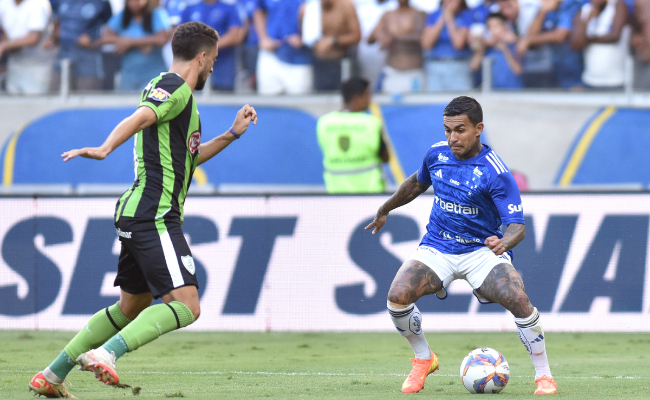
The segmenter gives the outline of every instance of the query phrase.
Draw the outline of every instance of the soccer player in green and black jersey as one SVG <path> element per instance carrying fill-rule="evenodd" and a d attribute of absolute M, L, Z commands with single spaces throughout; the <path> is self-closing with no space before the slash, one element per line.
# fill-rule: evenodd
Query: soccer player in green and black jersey
<path fill-rule="evenodd" d="M 189 22 L 178 27 L 172 39 L 173 61 L 170 71 L 155 78 L 144 88 L 137 110 L 117 125 L 100 147 L 76 149 L 61 154 L 65 162 L 77 156 L 101 160 L 135 134 L 134 161 L 136 176 L 133 186 L 122 195 L 116 206 L 115 225 L 122 246 L 115 285 L 122 289 L 119 302 L 96 313 L 50 365 L 31 379 L 29 386 L 35 393 L 49 397 L 73 397 L 62 383 L 77 361 L 81 369 L 94 372 L 98 380 L 110 385 L 120 385 L 115 362 L 120 356 L 156 339 L 162 334 L 190 325 L 199 317 L 200 307 L 194 262 L 181 228 L 184 203 L 195 167 L 216 155 L 246 131 L 250 123 L 257 124 L 257 115 L 253 107 L 246 105 L 239 110 L 229 130 L 205 143 L 201 143 L 201 124 L 192 91 L 204 88 L 218 53 L 218 33 L 203 23 Z M 150 305 L 156 298 L 162 298 L 163 304 Z"/>

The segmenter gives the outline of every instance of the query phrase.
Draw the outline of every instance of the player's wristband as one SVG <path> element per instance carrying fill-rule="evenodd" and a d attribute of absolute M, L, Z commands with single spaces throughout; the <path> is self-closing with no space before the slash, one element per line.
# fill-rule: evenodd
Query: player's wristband
<path fill-rule="evenodd" d="M 229 129 L 229 130 L 231 133 L 235 138 L 235 139 L 239 139 L 241 135 L 236 133 L 233 128 L 232 125 Z"/>

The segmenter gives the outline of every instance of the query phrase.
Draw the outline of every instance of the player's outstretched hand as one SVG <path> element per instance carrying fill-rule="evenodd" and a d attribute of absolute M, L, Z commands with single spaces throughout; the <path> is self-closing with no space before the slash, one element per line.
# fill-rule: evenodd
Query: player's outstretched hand
<path fill-rule="evenodd" d="M 380 230 L 386 222 L 386 219 L 387 215 L 377 213 L 377 214 L 372 222 L 367 226 L 363 229 L 368 230 L 374 228 L 372 232 L 373 235 L 379 232 Z"/>
<path fill-rule="evenodd" d="M 237 113 L 235 120 L 233 124 L 233 130 L 239 135 L 243 134 L 247 129 L 251 121 L 255 126 L 257 123 L 257 114 L 254 108 L 248 104 L 245 104 Z"/>
<path fill-rule="evenodd" d="M 65 163 L 69 160 L 78 156 L 99 160 L 103 160 L 106 157 L 107 153 L 99 148 L 95 148 L 87 147 L 80 149 L 76 149 L 65 152 L 61 155 Z"/>
<path fill-rule="evenodd" d="M 500 255 L 506 252 L 506 249 L 501 240 L 496 236 L 490 236 L 492 237 L 488 237 L 485 241 L 485 245 L 497 255 Z"/>

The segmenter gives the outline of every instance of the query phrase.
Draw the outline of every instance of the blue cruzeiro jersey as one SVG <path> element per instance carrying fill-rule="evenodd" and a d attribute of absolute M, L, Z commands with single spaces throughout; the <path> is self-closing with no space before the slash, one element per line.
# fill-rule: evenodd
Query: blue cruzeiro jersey
<path fill-rule="evenodd" d="M 478 247 L 483 246 L 486 239 L 491 236 L 502 237 L 501 224 L 524 223 L 523 211 L 519 190 L 515 180 L 504 163 L 489 146 L 485 145 L 477 156 L 466 160 L 458 160 L 453 154 L 446 141 L 434 144 L 427 152 L 417 175 L 419 181 L 433 186 L 434 200 L 427 230 L 420 244 L 434 248 L 446 254 L 460 254 L 474 251 Z"/>

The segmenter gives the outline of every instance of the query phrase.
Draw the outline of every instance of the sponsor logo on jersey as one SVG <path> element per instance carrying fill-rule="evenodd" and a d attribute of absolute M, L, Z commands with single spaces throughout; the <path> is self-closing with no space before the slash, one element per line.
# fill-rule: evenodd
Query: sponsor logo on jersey
<path fill-rule="evenodd" d="M 193 259 L 194 258 L 190 255 L 186 256 L 181 256 L 181 260 L 185 268 L 193 275 L 195 274 L 195 265 Z"/>
<path fill-rule="evenodd" d="M 460 185 L 461 184 L 457 181 L 453 179 L 450 179 L 450 182 L 456 185 Z"/>
<path fill-rule="evenodd" d="M 449 159 L 449 157 L 447 157 L 440 153 L 439 155 L 438 153 L 438 160 L 444 162 L 448 161 Z"/>
<path fill-rule="evenodd" d="M 442 179 L 443 179 L 441 170 L 438 170 L 434 175 L 439 178 Z"/>
<path fill-rule="evenodd" d="M 148 97 L 149 98 L 159 102 L 163 102 L 167 100 L 171 96 L 168 92 L 161 88 L 156 88 L 152 89 Z"/>
<path fill-rule="evenodd" d="M 127 232 L 120 230 L 122 229 L 116 228 L 117 235 L 120 237 L 126 238 L 127 239 L 131 239 L 132 237 L 132 232 Z"/>
<path fill-rule="evenodd" d="M 479 215 L 479 207 L 471 207 L 449 201 L 445 201 L 441 199 L 436 195 L 434 195 L 434 204 L 438 206 L 445 211 L 450 212 L 457 214 L 470 215 Z"/>
<path fill-rule="evenodd" d="M 484 174 L 478 169 L 480 168 L 476 167 L 475 168 L 473 171 L 474 174 L 480 177 L 481 176 Z"/>
<path fill-rule="evenodd" d="M 512 214 L 516 212 L 521 212 L 523 211 L 523 207 L 522 204 L 515 205 L 513 204 L 509 204 L 508 206 L 509 214 Z"/>
<path fill-rule="evenodd" d="M 457 235 L 452 235 L 451 233 L 444 231 L 440 231 L 439 234 L 443 239 L 450 240 L 455 240 L 459 243 L 464 244 L 478 243 L 482 243 L 480 239 L 474 238 L 467 238 Z"/>
<path fill-rule="evenodd" d="M 474 238 L 466 238 L 458 235 L 453 238 L 459 243 L 464 244 L 476 243 L 480 243 L 482 242 L 478 239 Z"/>
<path fill-rule="evenodd" d="M 201 135 L 199 131 L 194 131 L 190 136 L 188 140 L 188 148 L 190 152 L 193 156 L 198 152 L 200 145 L 200 137 Z"/>

